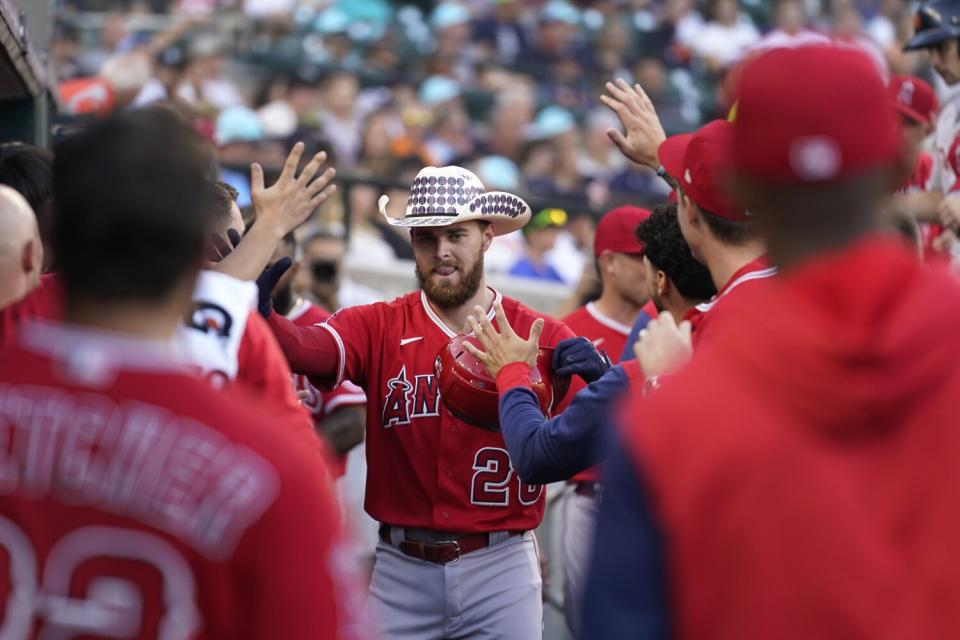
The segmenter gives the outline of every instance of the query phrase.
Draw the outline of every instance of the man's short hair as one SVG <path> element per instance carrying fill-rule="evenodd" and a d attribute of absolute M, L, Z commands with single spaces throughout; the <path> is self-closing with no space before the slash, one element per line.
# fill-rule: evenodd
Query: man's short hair
<path fill-rule="evenodd" d="M 52 195 L 52 176 L 53 154 L 46 149 L 19 142 L 0 144 L 0 184 L 7 185 L 21 194 L 27 201 L 39 218 Z"/>
<path fill-rule="evenodd" d="M 199 266 L 213 217 L 209 212 L 207 167 L 201 141 L 191 129 L 175 118 L 157 111 L 127 111 L 97 122 L 64 140 L 58 148 L 54 162 L 53 185 L 56 221 L 53 240 L 68 298 L 87 298 L 99 300 L 158 300 L 168 295 L 177 282 Z"/>
<path fill-rule="evenodd" d="M 720 216 L 697 206 L 714 236 L 724 244 L 734 246 L 740 246 L 757 238 L 757 229 L 754 220 L 732 220 Z"/>
<path fill-rule="evenodd" d="M 214 222 L 218 228 L 227 222 L 231 215 L 233 204 L 237 199 L 239 195 L 238 191 L 233 187 L 227 183 L 222 181 L 215 181 L 208 186 L 210 199 L 210 211 L 214 218 Z"/>
<path fill-rule="evenodd" d="M 717 293 L 710 274 L 706 267 L 694 258 L 681 232 L 677 215 L 677 207 L 673 204 L 661 204 L 654 209 L 650 217 L 639 225 L 636 230 L 636 236 L 644 246 L 644 254 L 656 268 L 664 272 L 679 292 L 685 299 L 694 301 L 707 300 Z"/>

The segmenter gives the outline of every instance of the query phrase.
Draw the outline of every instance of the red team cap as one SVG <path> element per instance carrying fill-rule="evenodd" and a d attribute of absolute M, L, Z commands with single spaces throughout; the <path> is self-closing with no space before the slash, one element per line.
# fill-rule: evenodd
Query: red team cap
<path fill-rule="evenodd" d="M 666 139 L 659 147 L 658 153 L 661 164 L 698 206 L 711 213 L 730 220 L 747 220 L 747 215 L 743 208 L 736 205 L 729 194 L 726 182 L 732 143 L 731 126 L 727 121 L 717 120 L 709 123 L 693 134 L 681 134 Z"/>
<path fill-rule="evenodd" d="M 897 76 L 892 78 L 888 87 L 888 91 L 893 100 L 894 108 L 905 116 L 917 123 L 930 124 L 934 121 L 935 115 L 939 105 L 933 88 L 927 83 L 919 78 L 903 76 Z"/>
<path fill-rule="evenodd" d="M 775 50 L 759 55 L 745 64 L 740 81 L 737 115 L 733 123 L 733 167 L 741 175 L 780 185 L 795 185 L 832 182 L 875 168 L 892 166 L 898 161 L 901 145 L 900 124 L 884 84 L 873 62 L 860 51 L 838 47 L 812 46 Z"/>
<path fill-rule="evenodd" d="M 628 205 L 612 209 L 602 216 L 596 228 L 594 242 L 594 256 L 600 256 L 605 251 L 628 254 L 642 254 L 644 246 L 637 238 L 635 232 L 638 225 L 650 217 L 651 213 L 646 209 Z"/>

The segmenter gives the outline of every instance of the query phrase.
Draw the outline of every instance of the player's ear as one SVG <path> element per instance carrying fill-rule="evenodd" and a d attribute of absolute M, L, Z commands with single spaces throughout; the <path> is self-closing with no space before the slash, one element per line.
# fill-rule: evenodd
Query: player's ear
<path fill-rule="evenodd" d="M 613 253 L 608 250 L 603 250 L 597 260 L 598 266 L 599 275 L 606 272 L 612 264 L 613 260 Z"/>
<path fill-rule="evenodd" d="M 38 240 L 32 239 L 24 244 L 21 253 L 21 268 L 24 274 L 30 274 L 40 271 L 42 264 L 42 250 Z"/>
<path fill-rule="evenodd" d="M 492 224 L 483 221 L 479 221 L 482 235 L 482 249 L 485 253 L 490 246 L 494 238 L 494 232 Z"/>
<path fill-rule="evenodd" d="M 656 279 L 657 295 L 661 300 L 665 299 L 669 296 L 672 286 L 672 284 L 664 271 L 658 270 L 656 274 Z"/>

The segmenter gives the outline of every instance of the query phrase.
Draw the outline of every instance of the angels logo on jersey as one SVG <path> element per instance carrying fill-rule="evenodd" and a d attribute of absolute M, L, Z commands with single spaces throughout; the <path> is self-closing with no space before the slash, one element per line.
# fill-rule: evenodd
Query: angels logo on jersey
<path fill-rule="evenodd" d="M 409 424 L 413 418 L 438 416 L 440 398 L 438 382 L 434 374 L 415 375 L 412 383 L 408 378 L 405 364 L 396 376 L 387 381 L 387 390 L 383 413 L 383 427 L 388 428 L 399 425 Z"/>

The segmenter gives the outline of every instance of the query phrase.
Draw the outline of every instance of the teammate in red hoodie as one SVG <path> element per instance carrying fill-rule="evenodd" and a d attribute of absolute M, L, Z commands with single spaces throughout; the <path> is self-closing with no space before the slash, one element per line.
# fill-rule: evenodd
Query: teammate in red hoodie
<path fill-rule="evenodd" d="M 924 267 L 896 241 L 881 236 L 881 200 L 903 180 L 897 121 L 873 64 L 859 52 L 813 47 L 769 52 L 748 63 L 743 71 L 731 162 L 740 199 L 755 216 L 781 275 L 743 295 L 739 314 L 719 319 L 714 340 L 682 371 L 638 407 L 620 454 L 610 464 L 600 516 L 584 624 L 584 637 L 621 638 L 951 638 L 960 636 L 960 563 L 955 549 L 960 530 L 960 504 L 953 479 L 960 448 L 955 405 L 960 393 L 960 339 L 955 328 L 960 309 L 959 286 L 943 272 Z"/>
<path fill-rule="evenodd" d="M 0 356 L 0 548 L 6 569 L 0 575 L 0 597 L 5 603 L 0 622 L 3 637 L 272 638 L 356 638 L 365 634 L 355 614 L 361 605 L 340 557 L 339 515 L 315 439 L 303 430 L 275 428 L 276 421 L 240 394 L 216 391 L 188 371 L 173 342 L 174 329 L 188 308 L 209 227 L 203 212 L 202 162 L 192 150 L 187 125 L 152 121 L 133 111 L 96 124 L 62 144 L 53 170 L 58 217 L 54 238 L 65 293 L 63 323 L 30 321 Z"/>

